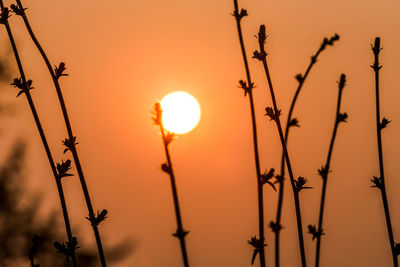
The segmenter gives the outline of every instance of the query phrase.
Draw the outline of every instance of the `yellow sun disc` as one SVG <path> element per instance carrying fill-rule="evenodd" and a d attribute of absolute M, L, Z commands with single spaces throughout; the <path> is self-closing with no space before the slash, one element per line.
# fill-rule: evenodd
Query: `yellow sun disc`
<path fill-rule="evenodd" d="M 162 117 L 162 121 L 164 128 L 171 132 L 178 134 L 186 133 L 192 130 L 198 123 L 200 119 L 200 107 L 197 101 L 194 97 L 187 93 L 182 91 L 179 91 L 168 94 L 160 102 L 163 112 Z"/>

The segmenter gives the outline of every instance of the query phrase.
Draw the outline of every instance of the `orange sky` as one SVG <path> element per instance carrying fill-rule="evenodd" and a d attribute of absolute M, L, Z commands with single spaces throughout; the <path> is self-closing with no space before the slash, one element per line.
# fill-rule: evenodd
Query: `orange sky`
<path fill-rule="evenodd" d="M 53 63 L 65 60 L 70 76 L 62 79 L 61 83 L 74 130 L 80 144 L 78 148 L 95 208 L 109 210 L 109 217 L 101 227 L 105 247 L 128 237 L 135 241 L 135 249 L 129 259 L 113 266 L 173 267 L 182 265 L 178 242 L 170 234 L 176 230 L 169 179 L 159 168 L 165 159 L 160 135 L 150 120 L 153 103 L 171 91 L 185 90 L 198 99 L 202 109 L 202 119 L 194 131 L 177 139 L 170 147 L 180 196 L 184 227 L 192 232 L 187 237 L 188 252 L 192 267 L 250 266 L 252 250 L 246 240 L 257 233 L 256 187 L 248 100 L 237 86 L 238 80 L 245 78 L 234 19 L 230 14 L 233 10 L 233 0 L 113 1 L 26 1 L 25 6 L 33 28 Z M 400 202 L 400 181 L 396 179 L 400 144 L 399 79 L 400 49 L 400 2 L 391 0 L 373 1 L 294 1 L 247 0 L 238 2 L 251 15 L 242 21 L 248 55 L 258 46 L 254 37 L 260 24 L 266 24 L 269 37 L 267 43 L 269 64 L 280 108 L 285 116 L 297 83 L 293 75 L 304 71 L 323 38 L 338 33 L 342 39 L 324 52 L 308 78 L 295 110 L 295 116 L 300 119 L 301 128 L 292 130 L 289 147 L 295 175 L 308 177 L 314 189 L 300 193 L 304 226 L 317 223 L 321 181 L 316 171 L 325 161 L 333 124 L 337 93 L 337 81 L 341 73 L 347 73 L 348 85 L 344 90 L 342 109 L 349 114 L 348 123 L 340 126 L 333 153 L 327 196 L 325 222 L 321 261 L 324 266 L 392 266 L 379 191 L 370 188 L 370 179 L 378 173 L 375 127 L 375 115 L 371 44 L 376 36 L 382 37 L 381 113 L 393 121 L 383 134 L 385 169 L 395 240 L 400 241 L 400 212 L 396 204 Z M 61 140 L 67 136 L 51 80 L 20 19 L 14 16 L 10 20 L 28 77 L 34 81 L 33 97 L 36 102 L 56 159 L 63 159 Z M 60 209 L 55 184 L 24 96 L 15 100 L 16 90 L 9 86 L 6 93 L 18 112 L 10 124 L 18 127 L 8 135 L 19 135 L 29 140 L 29 180 L 32 190 L 45 188 L 45 206 Z M 275 125 L 263 116 L 265 107 L 271 105 L 261 64 L 251 59 L 250 64 L 255 85 L 255 97 L 262 169 L 279 166 L 281 149 Z M 286 186 L 282 238 L 282 266 L 300 266 L 292 194 Z M 89 224 L 83 218 L 88 215 L 77 178 L 68 178 L 64 182 L 71 220 L 86 236 L 82 246 L 93 242 Z M 265 187 L 265 223 L 275 218 L 276 193 Z M 314 260 L 315 243 L 307 233 L 305 239 L 307 259 L 311 266 Z M 273 247 L 271 230 L 266 229 L 268 261 L 272 264 Z M 10 50 L 3 27 L 0 34 L 3 56 Z"/>

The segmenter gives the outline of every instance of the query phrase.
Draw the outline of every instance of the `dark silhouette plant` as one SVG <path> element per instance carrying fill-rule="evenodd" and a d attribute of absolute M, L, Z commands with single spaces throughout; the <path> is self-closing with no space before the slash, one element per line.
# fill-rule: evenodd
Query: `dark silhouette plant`
<path fill-rule="evenodd" d="M 261 25 L 259 31 L 257 38 L 259 45 L 259 50 L 254 51 L 253 58 L 255 58 L 262 62 L 266 75 L 271 97 L 273 103 L 273 107 L 267 107 L 265 115 L 269 117 L 272 122 L 273 120 L 276 124 L 280 139 L 291 183 L 293 191 L 295 205 L 298 234 L 300 253 L 302 266 L 305 267 L 306 266 L 306 262 L 302 224 L 300 205 L 299 197 L 299 193 L 301 190 L 311 188 L 306 185 L 307 181 L 304 177 L 300 177 L 296 180 L 295 180 L 291 165 L 289 156 L 286 145 L 285 139 L 283 133 L 280 120 L 281 112 L 278 108 L 273 87 L 271 78 L 266 59 L 267 55 L 265 48 L 266 39 L 267 37 L 266 32 L 265 25 Z M 275 227 L 280 227 L 280 225 L 276 226 Z"/>
<path fill-rule="evenodd" d="M 172 234 L 179 239 L 180 245 L 183 261 L 185 267 L 189 267 L 189 262 L 185 242 L 185 238 L 189 231 L 185 231 L 183 227 L 182 218 L 180 209 L 175 177 L 172 166 L 172 163 L 168 147 L 170 143 L 174 140 L 175 135 L 171 132 L 165 130 L 162 121 L 162 111 L 160 103 L 157 102 L 154 106 L 154 110 L 153 111 L 154 115 L 153 120 L 154 124 L 160 128 L 160 130 L 167 160 L 167 162 L 161 165 L 161 170 L 169 175 L 170 179 L 176 218 L 177 224 L 177 232 Z"/>
<path fill-rule="evenodd" d="M 318 228 L 314 225 L 308 225 L 309 233 L 312 234 L 312 240 L 317 239 L 315 261 L 315 267 L 319 267 L 320 257 L 321 237 L 325 234 L 322 227 L 323 225 L 323 219 L 328 178 L 328 175 L 330 171 L 330 165 L 333 148 L 337 133 L 338 126 L 342 122 L 346 122 L 348 116 L 346 112 L 342 113 L 340 111 L 341 102 L 342 98 L 342 93 L 344 88 L 346 84 L 346 78 L 345 74 L 342 74 L 338 83 L 339 90 L 337 104 L 336 113 L 333 131 L 330 143 L 327 157 L 325 165 L 318 169 L 318 173 L 321 177 L 323 181 L 321 196 L 319 215 L 318 224 Z"/>
<path fill-rule="evenodd" d="M 263 185 L 263 179 L 261 173 L 258 146 L 257 130 L 255 112 L 254 102 L 253 97 L 253 92 L 254 84 L 251 79 L 246 52 L 243 39 L 241 27 L 241 19 L 248 15 L 247 10 L 242 8 L 239 12 L 238 4 L 238 0 L 234 0 L 234 9 L 233 16 L 235 17 L 240 45 L 245 68 L 246 76 L 247 81 L 241 80 L 239 82 L 240 86 L 244 91 L 244 96 L 249 95 L 250 106 L 252 125 L 253 143 L 255 162 L 257 185 L 258 209 L 259 237 L 253 236 L 248 242 L 254 249 L 252 260 L 253 264 L 257 254 L 259 254 L 260 262 L 261 267 L 266 267 L 265 254 L 264 248 L 266 245 L 265 243 L 264 230 Z"/>
<path fill-rule="evenodd" d="M 333 46 L 335 42 L 339 40 L 340 36 L 337 34 L 329 38 L 324 38 L 319 48 L 315 54 L 311 56 L 311 60 L 304 74 L 300 74 L 295 75 L 296 80 L 298 81 L 298 85 L 292 100 L 289 110 L 285 127 L 285 133 L 284 137 L 286 145 L 288 145 L 289 130 L 293 127 L 300 127 L 298 118 L 292 118 L 294 110 L 295 105 L 302 88 L 312 68 L 315 64 L 321 52 L 322 52 L 329 46 Z M 276 217 L 275 221 L 270 221 L 270 227 L 275 235 L 275 266 L 278 267 L 280 266 L 280 232 L 283 227 L 281 223 L 281 219 L 283 200 L 284 191 L 285 163 L 285 157 L 282 151 L 280 173 L 278 176 L 279 190 Z"/>
<path fill-rule="evenodd" d="M 75 164 L 76 168 L 83 192 L 89 215 L 87 218 L 90 222 L 95 236 L 97 246 L 101 264 L 104 267 L 106 266 L 106 262 L 100 235 L 98 228 L 99 223 L 106 217 L 98 217 L 99 211 L 95 214 L 89 193 L 76 146 L 77 145 L 76 138 L 73 133 L 70 121 L 65 103 L 59 82 L 59 79 L 64 76 L 69 76 L 65 72 L 66 68 L 64 62 L 59 63 L 59 65 L 54 67 L 54 70 L 45 52 L 33 32 L 25 12 L 26 8 L 24 8 L 20 0 L 16 0 L 17 5 L 12 4 L 11 7 L 12 12 L 22 17 L 25 25 L 31 38 L 41 55 L 45 63 L 52 78 L 54 86 L 56 90 L 66 127 L 69 136 L 63 140 L 63 144 L 66 148 L 63 152 L 71 151 Z M 102 210 L 99 214 L 107 214 L 107 210 Z"/>
<path fill-rule="evenodd" d="M 371 180 L 374 184 L 372 187 L 379 189 L 381 193 L 385 216 L 391 251 L 392 252 L 393 264 L 396 267 L 398 267 L 398 262 L 399 248 L 399 244 L 395 243 L 393 233 L 389 208 L 385 183 L 384 166 L 383 157 L 382 140 L 381 133 L 383 129 L 387 127 L 390 122 L 387 118 L 383 117 L 381 120 L 380 113 L 380 108 L 379 85 L 379 72 L 382 67 L 379 62 L 379 54 L 382 49 L 380 45 L 380 37 L 376 37 L 375 40 L 374 45 L 371 44 L 371 48 L 374 55 L 374 63 L 370 67 L 374 70 L 375 76 L 375 83 L 376 105 L 376 123 L 377 137 L 378 153 L 379 163 L 380 177 L 374 176 Z"/>
<path fill-rule="evenodd" d="M 32 80 L 27 80 L 25 75 L 19 55 L 12 33 L 8 20 L 10 13 L 9 9 L 5 7 L 2 0 L 0 0 L 1 13 L 0 18 L 0 23 L 4 25 L 6 28 L 11 45 L 13 49 L 14 54 L 18 67 L 20 74 L 20 78 L 15 78 L 13 83 L 10 85 L 13 85 L 19 89 L 18 96 L 24 93 L 26 97 L 33 116 L 38 130 L 51 168 L 55 179 L 60 200 L 63 213 L 66 230 L 69 244 L 76 237 L 73 237 L 71 229 L 63 190 L 61 180 L 61 179 L 67 175 L 61 175 L 58 171 L 55 165 L 47 140 L 42 126 L 31 95 L 29 90 L 33 89 L 32 84 Z M 70 256 L 72 260 L 74 266 L 78 266 L 75 254 L 75 250 L 72 250 L 68 256 Z"/>

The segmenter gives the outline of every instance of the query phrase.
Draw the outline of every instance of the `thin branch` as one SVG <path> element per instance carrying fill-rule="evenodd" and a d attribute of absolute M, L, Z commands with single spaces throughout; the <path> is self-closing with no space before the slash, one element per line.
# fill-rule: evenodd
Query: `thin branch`
<path fill-rule="evenodd" d="M 325 201 L 327 185 L 328 177 L 330 170 L 330 164 L 334 143 L 336 136 L 339 123 L 346 122 L 347 117 L 347 113 L 340 113 L 340 108 L 342 96 L 343 89 L 346 82 L 346 77 L 343 73 L 340 78 L 339 85 L 339 89 L 335 119 L 334 126 L 329 148 L 327 157 L 325 165 L 321 167 L 318 171 L 323 180 L 323 184 L 321 196 L 320 208 L 318 224 L 318 228 L 313 228 L 309 226 L 309 232 L 313 235 L 313 239 L 317 238 L 316 253 L 316 259 L 315 266 L 317 267 L 319 266 L 321 241 L 321 238 L 324 234 L 322 226 L 323 226 L 323 220 Z M 310 230 L 312 229 L 316 229 L 316 231 Z"/>
<path fill-rule="evenodd" d="M 16 0 L 18 7 L 14 5 L 11 6 L 12 10 L 18 15 L 20 15 L 23 19 L 30 36 L 40 53 L 49 71 L 53 81 L 57 94 L 62 111 L 64 119 L 68 134 L 68 139 L 66 139 L 67 143 L 69 141 L 70 146 L 68 148 L 72 153 L 75 164 L 85 199 L 89 214 L 89 218 L 94 218 L 96 217 L 86 183 L 76 146 L 77 143 L 75 142 L 76 138 L 73 133 L 63 96 L 58 80 L 62 76 L 68 75 L 62 72 L 65 70 L 65 63 L 60 63 L 59 67 L 55 67 L 56 73 L 54 72 L 51 64 L 47 56 L 36 37 L 31 27 L 27 17 L 25 13 L 25 9 L 22 4 L 20 0 Z M 91 223 L 94 233 L 98 250 L 99 255 L 101 264 L 104 267 L 106 266 L 106 262 L 102 245 L 100 234 L 98 228 L 98 223 Z"/>
<path fill-rule="evenodd" d="M 299 83 L 295 93 L 292 100 L 287 119 L 285 127 L 285 133 L 284 137 L 286 145 L 288 144 L 289 131 L 293 126 L 299 127 L 298 120 L 292 117 L 295 105 L 301 90 L 312 68 L 318 60 L 317 61 L 318 57 L 322 51 L 324 51 L 327 46 L 333 46 L 336 41 L 340 38 L 338 34 L 336 34 L 330 38 L 324 38 L 317 52 L 312 56 L 309 64 L 304 74 L 297 74 L 295 77 Z M 271 222 L 273 232 L 275 233 L 275 266 L 278 267 L 280 266 L 280 230 L 282 229 L 281 220 L 282 209 L 283 201 L 284 188 L 285 166 L 285 157 L 282 151 L 281 161 L 281 165 L 280 174 L 281 177 L 279 185 L 279 194 L 278 198 L 276 218 L 275 222 Z"/>
<path fill-rule="evenodd" d="M 183 261 L 185 267 L 189 267 L 189 262 L 186 248 L 185 239 L 186 235 L 190 232 L 184 230 L 182 220 L 180 209 L 178 194 L 176 184 L 175 178 L 172 166 L 172 163 L 168 147 L 174 138 L 174 133 L 166 132 L 163 126 L 162 119 L 162 112 L 161 108 L 160 103 L 156 103 L 154 107 L 154 116 L 153 120 L 156 125 L 159 126 L 162 137 L 163 142 L 166 156 L 167 160 L 167 163 L 162 164 L 161 169 L 169 175 L 170 179 L 174 205 L 177 225 L 177 231 L 172 235 L 179 239 Z"/>
<path fill-rule="evenodd" d="M 265 248 L 264 240 L 265 242 L 264 231 L 264 219 L 263 196 L 263 191 L 261 177 L 261 171 L 260 167 L 258 146 L 257 131 L 255 114 L 255 110 L 252 89 L 253 91 L 254 85 L 252 81 L 251 82 L 250 72 L 247 59 L 246 52 L 243 39 L 241 27 L 241 19 L 247 15 L 247 11 L 244 9 L 239 10 L 238 5 L 238 1 L 234 0 L 234 9 L 233 16 L 235 17 L 240 45 L 246 72 L 247 82 L 239 81 L 241 86 L 245 92 L 245 97 L 248 93 L 249 97 L 252 123 L 253 141 L 257 184 L 258 204 L 259 230 L 259 236 L 258 241 L 253 241 L 258 239 L 256 237 L 248 242 L 254 247 L 253 262 L 256 254 L 259 254 L 260 264 L 261 267 L 266 267 L 265 256 Z"/>
<path fill-rule="evenodd" d="M 275 121 L 277 127 L 287 166 L 289 174 L 291 184 L 293 189 L 295 205 L 298 233 L 301 261 L 303 267 L 306 267 L 306 259 L 305 254 L 303 233 L 299 197 L 299 191 L 304 188 L 307 188 L 302 186 L 307 182 L 302 176 L 296 181 L 294 178 L 289 156 L 286 145 L 280 121 L 280 117 L 281 113 L 277 106 L 275 95 L 266 59 L 267 53 L 265 50 L 266 34 L 265 25 L 261 25 L 259 30 L 258 37 L 259 46 L 260 50 L 254 52 L 254 57 L 262 62 L 264 68 L 268 83 L 273 104 L 273 109 L 269 107 L 266 108 L 266 115 L 270 117 L 271 120 Z M 300 178 L 302 178 L 301 180 L 302 182 L 300 184 Z"/>
<path fill-rule="evenodd" d="M 384 168 L 382 143 L 381 132 L 386 126 L 390 122 L 384 117 L 381 122 L 380 114 L 380 110 L 379 87 L 379 72 L 382 67 L 379 63 L 379 54 L 382 49 L 380 46 L 380 39 L 378 36 L 375 40 L 375 44 L 371 46 L 374 56 L 374 64 L 371 66 L 375 73 L 375 81 L 376 103 L 376 123 L 377 135 L 378 153 L 379 161 L 380 177 L 375 177 L 372 181 L 375 185 L 372 187 L 376 187 L 380 190 L 385 214 L 387 228 L 394 266 L 398 267 L 398 260 L 397 258 L 398 254 L 396 251 L 396 242 L 395 244 L 393 233 L 390 215 L 387 197 L 385 183 Z"/>
<path fill-rule="evenodd" d="M 2 0 L 0 0 L 1 14 L 0 19 L 0 23 L 5 25 L 13 50 L 20 74 L 21 78 L 19 79 L 15 79 L 13 84 L 20 89 L 19 94 L 24 93 L 26 97 L 33 116 L 43 145 L 51 168 L 55 179 L 59 196 L 63 214 L 67 235 L 69 242 L 75 238 L 72 234 L 68 213 L 63 190 L 61 182 L 61 177 L 59 177 L 58 171 L 54 162 L 46 137 L 33 101 L 30 92 L 30 90 L 34 88 L 31 86 L 32 82 L 31 80 L 27 80 L 24 71 L 11 29 L 8 21 L 9 13 L 8 8 L 5 8 Z M 78 266 L 75 255 L 75 251 L 71 251 L 72 255 L 70 255 L 72 259 L 74 266 Z"/>

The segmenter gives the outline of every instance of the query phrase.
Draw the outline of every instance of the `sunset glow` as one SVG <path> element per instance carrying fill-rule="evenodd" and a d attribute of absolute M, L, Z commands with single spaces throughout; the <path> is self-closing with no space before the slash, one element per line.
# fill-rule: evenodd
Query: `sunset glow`
<path fill-rule="evenodd" d="M 192 130 L 198 123 L 200 119 L 200 107 L 197 101 L 194 97 L 187 93 L 182 91 L 177 91 L 179 92 L 174 92 L 167 95 L 161 100 L 161 107 L 163 111 L 163 115 L 162 119 L 163 125 L 168 131 L 178 134 L 183 134 L 188 132 Z"/>
<path fill-rule="evenodd" d="M 124 0 L 111 5 L 109 1 L 0 0 L 1 55 L 0 64 L 0 267 L 36 266 L 157 267 L 400 267 L 400 173 L 398 161 L 400 146 L 400 78 L 400 1 L 317 1 L 185 0 L 163 1 Z"/>

